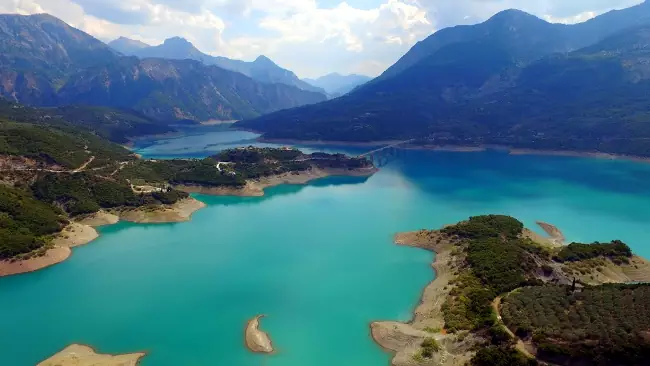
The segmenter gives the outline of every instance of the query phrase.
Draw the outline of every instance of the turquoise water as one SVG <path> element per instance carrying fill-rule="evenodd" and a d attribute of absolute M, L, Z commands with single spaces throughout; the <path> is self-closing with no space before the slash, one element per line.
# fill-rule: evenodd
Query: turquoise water
<path fill-rule="evenodd" d="M 309 366 L 361 366 L 388 365 L 389 356 L 369 338 L 369 322 L 380 319 L 408 320 L 424 285 L 434 277 L 429 265 L 433 254 L 421 250 L 394 246 L 391 239 L 394 232 L 437 227 L 479 214 L 500 213 L 516 216 L 532 228 L 536 219 L 557 224 L 570 240 L 585 241 L 623 239 L 638 253 L 650 258 L 650 245 L 647 240 L 650 217 L 650 164 L 631 162 L 545 156 L 509 156 L 500 152 L 466 153 L 407 151 L 372 178 L 327 178 L 306 186 L 281 186 L 267 190 L 265 198 L 196 197 L 209 204 L 187 223 L 156 225 L 119 224 L 101 229 L 102 236 L 92 244 L 75 249 L 71 260 L 35 273 L 0 279 L 0 312 L 4 314 L 0 336 L 0 365 L 32 365 L 72 343 L 89 344 L 106 353 L 149 352 L 142 365 Z M 253 143 L 240 132 L 212 131 L 206 135 L 141 142 L 135 150 L 148 156 L 204 156 L 222 146 Z M 278 352 L 270 356 L 250 355 L 243 346 L 243 329 L 247 320 L 258 314 L 268 314 L 261 324 L 271 335 Z M 208 147 L 220 138 L 226 143 Z"/>

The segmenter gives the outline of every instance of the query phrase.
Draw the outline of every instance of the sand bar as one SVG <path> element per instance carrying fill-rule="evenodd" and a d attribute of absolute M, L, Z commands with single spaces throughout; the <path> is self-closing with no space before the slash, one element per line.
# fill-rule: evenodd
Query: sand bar
<path fill-rule="evenodd" d="M 267 333 L 259 329 L 260 325 L 260 319 L 264 317 L 264 315 L 259 315 L 254 318 L 250 320 L 247 324 L 245 331 L 245 339 L 246 347 L 251 351 L 257 353 L 271 353 L 274 351 L 271 340 Z"/>
<path fill-rule="evenodd" d="M 566 239 L 565 238 L 564 234 L 555 226 L 551 224 L 539 221 L 535 222 L 539 226 L 548 234 L 552 241 L 559 245 L 563 245 L 564 244 Z"/>
<path fill-rule="evenodd" d="M 39 363 L 37 366 L 134 366 L 138 364 L 141 358 L 145 356 L 145 353 L 136 353 L 119 355 L 99 354 L 94 351 L 90 346 L 74 344 L 67 347 L 53 356 Z"/>

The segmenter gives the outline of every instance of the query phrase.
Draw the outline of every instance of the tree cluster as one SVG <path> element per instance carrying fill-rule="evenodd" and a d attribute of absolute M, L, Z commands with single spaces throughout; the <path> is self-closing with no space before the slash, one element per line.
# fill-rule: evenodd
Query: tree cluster
<path fill-rule="evenodd" d="M 541 359 L 561 364 L 600 365 L 646 365 L 650 354 L 650 285 L 605 285 L 594 287 L 588 287 L 574 293 L 569 286 L 543 286 L 524 288 L 504 298 L 501 312 L 505 323 L 521 337 L 530 338 L 538 349 L 538 355 Z"/>

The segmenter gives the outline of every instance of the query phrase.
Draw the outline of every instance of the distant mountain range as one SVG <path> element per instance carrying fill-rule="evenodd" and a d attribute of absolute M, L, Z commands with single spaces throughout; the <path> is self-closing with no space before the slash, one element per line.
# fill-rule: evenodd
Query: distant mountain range
<path fill-rule="evenodd" d="M 552 24 L 520 11 L 512 10 L 501 12 L 482 24 L 443 29 L 418 44 L 384 74 L 340 98 L 323 103 L 278 112 L 240 123 L 240 126 L 261 131 L 267 137 L 311 140 L 370 141 L 419 138 L 419 143 L 437 145 L 503 145 L 524 148 L 593 151 L 650 156 L 650 101 L 647 97 L 650 91 L 650 3 L 646 2 L 632 8 L 607 13 L 587 22 L 575 25 Z"/>
<path fill-rule="evenodd" d="M 15 15 L 0 15 L 0 95 L 10 100 L 35 106 L 54 106 L 74 104 L 92 105 L 130 109 L 147 117 L 166 122 L 177 120 L 201 121 L 210 119 L 233 120 L 252 117 L 278 110 L 326 100 L 326 96 L 321 93 L 306 91 L 292 85 L 260 82 L 240 73 L 190 60 L 154 59 L 141 59 L 123 56 L 100 41 L 52 16 L 43 14 L 29 16 Z M 143 48 L 142 44 L 121 39 L 122 47 Z M 268 65 L 267 61 L 262 59 L 257 64 Z"/>
<path fill-rule="evenodd" d="M 324 90 L 331 96 L 340 96 L 346 94 L 355 88 L 373 79 L 367 76 L 354 74 L 348 75 L 343 75 L 336 73 L 332 73 L 316 79 L 304 79 L 305 82 Z"/>
<path fill-rule="evenodd" d="M 134 56 L 141 58 L 160 58 L 176 60 L 183 60 L 187 59 L 199 61 L 206 65 L 215 65 L 227 70 L 239 72 L 257 81 L 269 84 L 280 83 L 296 87 L 303 90 L 326 94 L 325 90 L 311 85 L 301 80 L 291 71 L 281 68 L 268 58 L 260 55 L 254 62 L 248 62 L 230 59 L 225 57 L 207 55 L 199 50 L 191 43 L 184 38 L 176 37 L 167 39 L 161 45 L 151 46 L 141 42 L 122 37 L 109 43 L 112 48 L 125 55 Z"/>

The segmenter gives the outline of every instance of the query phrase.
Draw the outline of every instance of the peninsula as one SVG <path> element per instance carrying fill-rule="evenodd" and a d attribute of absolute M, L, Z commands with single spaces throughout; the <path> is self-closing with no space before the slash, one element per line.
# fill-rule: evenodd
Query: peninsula
<path fill-rule="evenodd" d="M 312 180 L 333 175 L 369 176 L 378 171 L 369 160 L 340 154 L 305 154 L 294 148 L 264 148 L 248 147 L 227 150 L 204 159 L 148 160 L 141 159 L 122 147 L 87 133 L 54 127 L 0 121 L 0 130 L 6 137 L 7 144 L 0 146 L 0 209 L 7 215 L 0 228 L 0 277 L 38 270 L 65 261 L 71 254 L 71 248 L 91 242 L 99 236 L 94 227 L 113 224 L 121 220 L 148 224 L 189 221 L 193 213 L 206 205 L 191 197 L 190 193 L 245 196 L 262 196 L 265 188 L 281 184 L 304 184 Z"/>
<path fill-rule="evenodd" d="M 396 243 L 430 250 L 436 253 L 433 265 L 437 277 L 424 290 L 421 301 L 409 323 L 377 322 L 371 324 L 371 334 L 378 344 L 394 353 L 392 365 L 461 365 L 469 362 L 473 365 L 534 365 L 537 360 L 569 365 L 585 364 L 587 360 L 602 359 L 611 364 L 637 364 L 650 355 L 650 343 L 644 335 L 649 326 L 650 308 L 644 305 L 650 292 L 650 269 L 650 262 L 633 254 L 623 242 L 585 244 L 573 243 L 567 246 L 558 246 L 546 241 L 536 242 L 527 235 L 522 223 L 511 217 L 490 215 L 470 218 L 466 221 L 434 231 L 425 230 L 396 235 Z M 625 311 L 630 331 L 625 337 L 619 337 L 612 316 Z M 597 310 L 601 306 L 611 309 L 604 312 Z M 620 351 L 630 346 L 635 352 Z M 556 315 L 538 317 L 540 313 Z"/>

